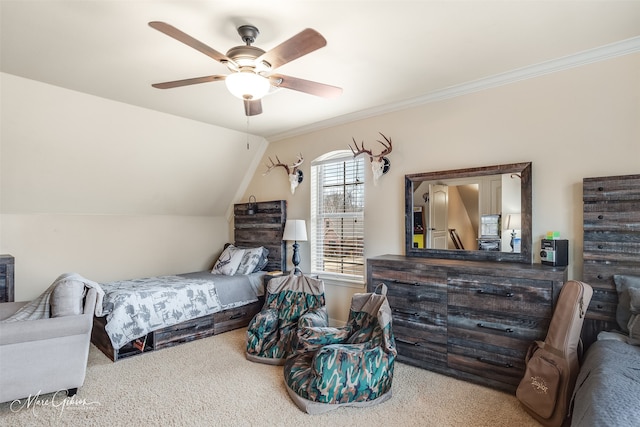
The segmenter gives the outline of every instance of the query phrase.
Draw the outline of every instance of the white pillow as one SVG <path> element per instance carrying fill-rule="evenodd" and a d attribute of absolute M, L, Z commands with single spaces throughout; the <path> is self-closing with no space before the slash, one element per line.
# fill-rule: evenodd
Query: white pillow
<path fill-rule="evenodd" d="M 216 262 L 211 272 L 213 274 L 234 275 L 236 272 L 241 261 L 245 251 L 237 248 L 232 245 L 228 245 L 223 251 Z"/>
<path fill-rule="evenodd" d="M 260 262 L 262 257 L 263 251 L 263 247 L 253 248 L 245 249 L 243 257 L 237 270 L 235 274 L 248 274 L 253 273 Z"/>
<path fill-rule="evenodd" d="M 83 314 L 83 307 L 84 297 L 86 293 L 85 288 L 85 284 L 76 280 L 61 280 L 55 287 L 52 292 L 50 299 L 51 317 L 62 317 Z"/>

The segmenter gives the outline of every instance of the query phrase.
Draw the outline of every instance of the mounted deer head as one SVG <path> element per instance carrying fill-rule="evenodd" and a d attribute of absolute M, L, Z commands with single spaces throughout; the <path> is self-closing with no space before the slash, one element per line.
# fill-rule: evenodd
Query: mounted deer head
<path fill-rule="evenodd" d="M 386 142 L 378 140 L 379 143 L 382 144 L 384 148 L 380 154 L 373 154 L 372 150 L 365 149 L 364 142 L 361 143 L 361 147 L 359 147 L 353 136 L 352 138 L 355 146 L 355 150 L 353 147 L 349 146 L 355 157 L 361 154 L 368 154 L 370 159 L 374 180 L 374 185 L 377 185 L 377 181 L 379 177 L 388 172 L 390 165 L 389 159 L 385 156 L 391 153 L 392 149 L 392 143 L 391 139 L 387 138 L 384 134 L 380 133 Z"/>
<path fill-rule="evenodd" d="M 270 171 L 276 167 L 283 167 L 286 171 L 290 182 L 291 192 L 293 195 L 295 192 L 295 190 L 299 183 L 303 182 L 303 172 L 298 168 L 304 161 L 302 154 L 300 153 L 297 158 L 296 162 L 294 162 L 291 166 L 281 162 L 279 158 L 276 156 L 277 163 L 273 161 L 269 156 L 269 159 L 272 165 L 267 165 L 267 171 L 263 175 L 270 173 Z"/>

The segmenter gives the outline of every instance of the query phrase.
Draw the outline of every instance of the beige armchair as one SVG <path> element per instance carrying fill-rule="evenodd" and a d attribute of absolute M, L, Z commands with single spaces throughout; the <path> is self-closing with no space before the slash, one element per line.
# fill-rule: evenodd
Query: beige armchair
<path fill-rule="evenodd" d="M 6 323 L 0 323 L 0 403 L 28 397 L 66 390 L 69 396 L 74 395 L 84 382 L 97 294 L 96 289 L 89 288 L 84 301 L 83 314 Z M 28 302 L 0 303 L 0 320 L 5 320 Z"/>

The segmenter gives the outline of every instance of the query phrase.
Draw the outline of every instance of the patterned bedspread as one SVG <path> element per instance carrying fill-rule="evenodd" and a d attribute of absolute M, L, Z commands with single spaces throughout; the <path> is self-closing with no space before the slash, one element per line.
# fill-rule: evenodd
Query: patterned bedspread
<path fill-rule="evenodd" d="M 106 331 L 115 349 L 119 349 L 125 344 L 150 332 L 188 320 L 234 307 L 250 303 L 258 300 L 256 293 L 248 279 L 238 278 L 234 281 L 232 276 L 215 276 L 216 285 L 212 279 L 204 279 L 186 276 L 165 276 L 118 281 L 100 285 L 105 292 L 103 304 L 103 312 L 107 317 Z M 232 300 L 219 294 L 218 281 L 224 282 L 225 280 L 232 280 L 234 289 L 232 293 L 241 295 Z M 222 285 L 223 289 L 232 287 Z M 238 292 L 239 286 L 243 292 Z"/>

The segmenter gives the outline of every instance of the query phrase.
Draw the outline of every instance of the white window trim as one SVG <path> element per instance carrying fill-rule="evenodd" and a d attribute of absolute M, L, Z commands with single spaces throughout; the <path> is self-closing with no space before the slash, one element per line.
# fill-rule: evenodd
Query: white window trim
<path fill-rule="evenodd" d="M 353 159 L 353 153 L 347 150 L 340 150 L 331 152 L 319 157 L 311 163 L 312 180 L 313 186 L 312 190 L 313 192 L 311 204 L 311 250 L 312 254 L 311 273 L 316 275 L 328 284 L 361 289 L 366 287 L 366 261 L 364 257 L 364 228 L 362 237 L 363 241 L 363 255 L 362 276 L 329 272 L 323 271 L 319 271 L 315 268 L 314 255 L 316 252 L 314 244 L 317 235 L 316 218 L 317 208 L 314 203 L 318 200 L 318 194 L 319 190 L 317 180 L 316 171 L 314 167 L 339 161 L 349 160 L 360 161 L 364 163 L 362 159 Z M 363 174 L 362 178 L 364 191 L 364 185 L 365 175 L 363 166 Z M 360 216 L 361 216 L 364 227 L 364 210 Z"/>

